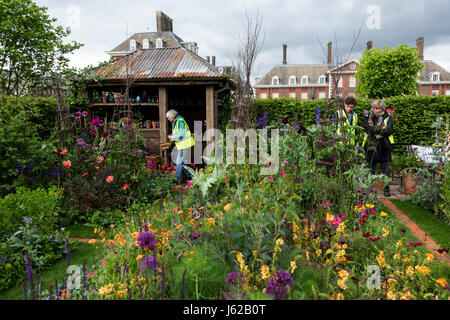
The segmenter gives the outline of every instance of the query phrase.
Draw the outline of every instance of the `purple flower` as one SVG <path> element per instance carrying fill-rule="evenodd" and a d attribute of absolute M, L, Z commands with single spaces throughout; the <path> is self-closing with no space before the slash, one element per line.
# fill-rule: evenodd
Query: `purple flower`
<path fill-rule="evenodd" d="M 191 240 L 195 240 L 201 237 L 201 233 L 197 231 L 192 232 L 189 236 L 189 237 Z"/>
<path fill-rule="evenodd" d="M 232 272 L 228 274 L 227 279 L 227 284 L 230 285 L 234 285 L 241 284 L 245 283 L 245 278 L 243 274 L 239 272 Z"/>
<path fill-rule="evenodd" d="M 88 114 L 87 111 L 83 111 L 82 114 L 83 117 L 87 117 Z"/>
<path fill-rule="evenodd" d="M 153 250 L 155 248 L 156 240 L 155 236 L 153 233 L 146 231 L 144 231 L 138 236 L 137 241 L 138 245 L 141 247 L 145 247 L 149 249 L 149 250 Z"/>
<path fill-rule="evenodd" d="M 357 192 L 360 193 L 363 191 L 361 189 L 357 189 Z"/>
<path fill-rule="evenodd" d="M 144 272 L 148 272 L 152 269 L 155 271 L 159 266 L 157 259 L 154 257 L 145 257 L 140 264 L 139 269 L 140 267 L 141 272 L 146 273 Z"/>
<path fill-rule="evenodd" d="M 293 285 L 293 280 L 290 273 L 286 271 L 278 270 L 275 274 L 270 280 L 265 290 L 265 295 L 273 295 L 276 300 L 283 300 L 287 292 L 288 285 L 292 291 Z"/>

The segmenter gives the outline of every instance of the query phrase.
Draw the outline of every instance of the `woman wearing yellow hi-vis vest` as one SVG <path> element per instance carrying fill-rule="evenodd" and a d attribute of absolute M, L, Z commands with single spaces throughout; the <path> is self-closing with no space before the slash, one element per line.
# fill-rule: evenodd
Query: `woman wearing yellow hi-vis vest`
<path fill-rule="evenodd" d="M 175 145 L 178 152 L 176 162 L 176 178 L 175 183 L 178 183 L 182 170 L 185 174 L 187 181 L 191 178 L 190 172 L 183 167 L 184 158 L 186 154 L 188 149 L 195 145 L 195 142 L 188 125 L 183 117 L 178 115 L 178 111 L 171 109 L 166 114 L 167 119 L 172 123 L 172 135 L 167 136 L 170 141 L 175 141 Z"/>
<path fill-rule="evenodd" d="M 342 131 L 348 134 L 349 133 L 354 136 L 355 134 L 355 128 L 357 124 L 358 119 L 357 114 L 353 111 L 355 107 L 357 102 L 355 98 L 351 97 L 346 97 L 344 104 L 344 108 L 336 111 L 333 118 L 341 119 L 342 117 L 345 120 L 342 125 L 340 121 L 336 132 L 338 136 L 342 135 Z M 350 145 L 355 145 L 355 138 L 351 136 L 350 141 Z M 343 126 L 343 128 L 340 127 Z"/>
<path fill-rule="evenodd" d="M 377 162 L 381 164 L 382 173 L 389 177 L 391 173 L 389 163 L 392 159 L 391 155 L 392 147 L 394 143 L 393 130 L 393 121 L 391 116 L 385 109 L 385 105 L 383 101 L 379 100 L 375 100 L 372 104 L 372 110 L 366 116 L 364 120 L 363 126 L 366 132 L 364 139 L 362 144 L 366 151 L 366 157 L 368 164 L 372 171 L 372 174 L 375 174 Z M 384 194 L 386 197 L 390 197 L 390 189 L 388 184 L 384 190 Z"/>

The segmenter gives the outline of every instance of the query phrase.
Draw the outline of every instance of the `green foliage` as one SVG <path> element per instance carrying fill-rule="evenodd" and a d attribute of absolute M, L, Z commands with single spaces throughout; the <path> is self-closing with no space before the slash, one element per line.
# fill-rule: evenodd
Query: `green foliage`
<path fill-rule="evenodd" d="M 374 48 L 364 51 L 358 70 L 354 76 L 360 81 L 355 93 L 372 98 L 383 98 L 397 96 L 401 96 L 404 94 L 416 94 L 419 85 L 416 80 L 418 73 L 422 71 L 424 65 L 418 60 L 416 48 L 409 48 L 408 43 L 388 50 L 385 45 L 384 49 Z"/>
<path fill-rule="evenodd" d="M 446 217 L 448 222 L 449 220 L 450 222 L 450 161 L 447 161 L 441 172 L 443 176 L 442 175 L 442 179 L 441 184 L 442 184 L 440 198 L 441 196 L 442 203 L 438 205 L 440 209 Z"/>
<path fill-rule="evenodd" d="M 16 193 L 12 193 L 0 200 L 0 234 L 7 235 L 16 231 L 23 221 L 24 217 L 32 218 L 40 234 L 47 235 L 52 233 L 58 222 L 59 200 L 62 196 L 56 187 L 52 187 L 48 189 L 39 188 L 35 190 L 31 190 L 23 187 L 18 187 Z"/>
<path fill-rule="evenodd" d="M 38 229 L 34 223 L 35 219 L 28 218 L 24 219 L 15 233 L 6 238 L 2 237 L 0 240 L 0 256 L 3 261 L 0 264 L 0 291 L 16 284 L 18 280 L 23 279 L 26 273 L 25 262 L 26 261 L 25 250 L 28 250 L 32 269 L 34 273 L 42 271 L 53 262 L 63 256 L 66 244 L 64 240 L 67 236 L 63 229 L 59 230 L 51 230 L 52 234 L 43 235 Z"/>
<path fill-rule="evenodd" d="M 29 87 L 43 87 L 47 85 L 46 81 L 53 72 L 62 70 L 66 68 L 69 60 L 65 56 L 82 46 L 76 42 L 64 44 L 62 40 L 70 34 L 70 30 L 53 24 L 58 19 L 49 17 L 46 7 L 40 7 L 30 0 L 0 0 L 0 6 L 0 47 L 0 69 L 4 75 L 0 79 L 0 91 L 9 95 L 21 95 L 26 92 Z"/>
<path fill-rule="evenodd" d="M 106 229 L 113 225 L 120 225 L 124 224 L 124 220 L 125 216 L 124 212 L 117 210 L 107 210 L 103 211 L 95 211 L 88 219 L 86 225 L 91 227 L 92 229 L 96 228 L 101 229 Z"/>
<path fill-rule="evenodd" d="M 409 96 L 405 97 L 393 97 L 385 99 L 386 109 L 394 109 L 394 153 L 401 154 L 405 154 L 405 145 L 432 145 L 435 141 L 435 129 L 431 126 L 437 117 L 450 114 L 450 97 L 446 96 L 436 96 L 432 97 L 422 96 L 418 97 L 414 96 Z M 255 110 L 258 115 L 263 115 L 266 111 L 270 122 L 274 122 L 281 118 L 287 118 L 290 123 L 296 122 L 300 122 L 307 126 L 315 124 L 316 120 L 317 105 L 321 110 L 321 114 L 320 119 L 329 119 L 333 114 L 336 109 L 335 105 L 331 106 L 329 110 L 326 110 L 327 100 L 299 100 L 292 98 L 279 98 L 275 99 L 255 99 L 254 104 Z M 370 110 L 370 99 L 359 97 L 354 111 L 358 116 L 358 124 L 362 125 L 365 110 Z M 361 145 L 365 130 L 359 129 L 355 132 L 358 136 L 357 142 Z"/>

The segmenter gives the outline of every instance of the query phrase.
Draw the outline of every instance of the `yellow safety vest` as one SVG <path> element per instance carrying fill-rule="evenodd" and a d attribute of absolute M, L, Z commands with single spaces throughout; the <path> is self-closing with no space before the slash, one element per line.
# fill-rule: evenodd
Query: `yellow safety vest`
<path fill-rule="evenodd" d="M 338 115 L 338 119 L 343 118 L 345 118 L 344 127 L 347 130 L 353 135 L 355 135 L 355 127 L 357 124 L 357 116 L 355 112 L 352 118 L 352 123 L 351 123 L 346 115 L 343 110 L 338 110 L 337 115 Z M 339 124 L 336 132 L 337 135 L 341 135 L 342 134 L 341 127 Z M 350 143 L 354 145 L 355 143 L 355 139 L 353 138 L 351 138 Z"/>
<path fill-rule="evenodd" d="M 181 118 L 179 118 L 175 123 L 173 131 L 173 134 L 178 134 L 179 131 L 178 126 L 178 121 L 182 121 L 183 122 L 186 129 L 185 135 L 181 141 L 176 141 L 175 144 L 177 150 L 182 150 L 190 148 L 195 145 L 195 141 L 189 129 L 189 127 L 185 120 Z"/>
<path fill-rule="evenodd" d="M 368 137 L 368 134 L 366 133 L 363 140 L 362 146 L 364 147 Z M 387 124 L 389 117 L 388 117 L 386 118 L 385 118 L 383 122 L 383 127 L 381 128 L 385 128 L 387 125 Z M 394 139 L 393 135 L 390 135 L 388 138 L 391 144 L 394 144 Z"/>

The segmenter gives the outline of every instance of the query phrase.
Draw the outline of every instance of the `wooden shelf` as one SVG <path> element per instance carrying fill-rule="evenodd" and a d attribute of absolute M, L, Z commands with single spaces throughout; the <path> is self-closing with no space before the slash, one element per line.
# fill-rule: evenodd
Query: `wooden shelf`
<path fill-rule="evenodd" d="M 140 131 L 158 131 L 161 129 L 159 128 L 139 128 Z"/>
<path fill-rule="evenodd" d="M 92 103 L 92 106 L 117 106 L 126 105 L 125 103 Z M 159 106 L 159 103 L 131 103 L 128 105 L 135 106 Z"/>

